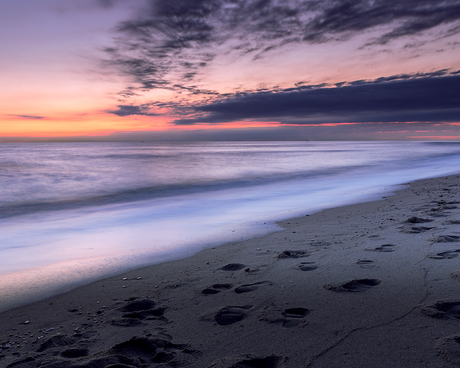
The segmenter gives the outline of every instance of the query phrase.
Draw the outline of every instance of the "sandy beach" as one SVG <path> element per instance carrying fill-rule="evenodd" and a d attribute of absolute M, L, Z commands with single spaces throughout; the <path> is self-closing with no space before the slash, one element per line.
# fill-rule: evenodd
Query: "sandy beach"
<path fill-rule="evenodd" d="M 45 367 L 53 368 L 100 367 L 207 367 L 211 368 L 340 367 L 447 367 L 460 366 L 460 256 L 460 175 L 414 182 L 395 194 L 377 201 L 326 210 L 316 214 L 280 222 L 284 230 L 246 241 L 233 243 L 205 250 L 186 259 L 147 267 L 87 285 L 43 301 L 0 313 L 0 367 L 14 368 Z"/>

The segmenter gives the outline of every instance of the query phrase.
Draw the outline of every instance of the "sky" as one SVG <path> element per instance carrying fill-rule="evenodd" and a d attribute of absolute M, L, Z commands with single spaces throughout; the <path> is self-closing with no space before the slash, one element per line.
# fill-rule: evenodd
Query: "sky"
<path fill-rule="evenodd" d="M 61 140 L 114 141 L 123 140 L 460 140 L 460 1 L 454 0 L 125 0 L 0 0 L 0 141 Z"/>

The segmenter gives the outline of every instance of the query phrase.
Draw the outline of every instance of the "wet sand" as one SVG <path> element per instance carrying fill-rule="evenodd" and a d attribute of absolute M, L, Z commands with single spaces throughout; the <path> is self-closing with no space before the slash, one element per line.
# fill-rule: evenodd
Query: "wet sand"
<path fill-rule="evenodd" d="M 285 230 L 242 242 L 236 242 L 205 250 L 186 259 L 147 267 L 87 285 L 43 301 L 0 313 L 0 367 L 16 368 L 43 367 L 119 367 L 211 367 L 216 368 L 273 367 L 405 367 L 454 367 L 460 364 L 460 175 L 446 177 L 419 181 L 383 200 L 331 209 L 312 215 L 280 222 Z"/>

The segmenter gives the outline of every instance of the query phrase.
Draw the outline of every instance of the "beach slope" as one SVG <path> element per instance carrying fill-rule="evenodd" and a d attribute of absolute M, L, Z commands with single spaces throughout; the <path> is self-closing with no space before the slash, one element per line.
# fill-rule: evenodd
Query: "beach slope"
<path fill-rule="evenodd" d="M 246 241 L 232 243 L 205 250 L 186 259 L 142 268 L 123 275 L 95 282 L 61 295 L 0 314 L 0 366 L 9 368 L 52 367 L 207 367 L 220 368 L 263 367 L 273 368 L 324 367 L 447 367 L 460 365 L 460 191 L 460 175 L 415 182 L 393 195 L 378 201 L 331 209 L 312 215 L 280 222 L 284 230 Z"/>

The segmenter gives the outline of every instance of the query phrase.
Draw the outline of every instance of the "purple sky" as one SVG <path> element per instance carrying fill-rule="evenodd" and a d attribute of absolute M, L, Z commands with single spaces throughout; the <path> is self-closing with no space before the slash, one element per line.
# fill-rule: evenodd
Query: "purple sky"
<path fill-rule="evenodd" d="M 138 0 L 134 1 L 112 0 L 16 0 L 0 2 L 0 36 L 2 52 L 0 63 L 0 137 L 2 141 L 40 138 L 97 140 L 144 139 L 460 139 L 460 1 L 333 0 L 329 1 L 303 0 Z"/>

